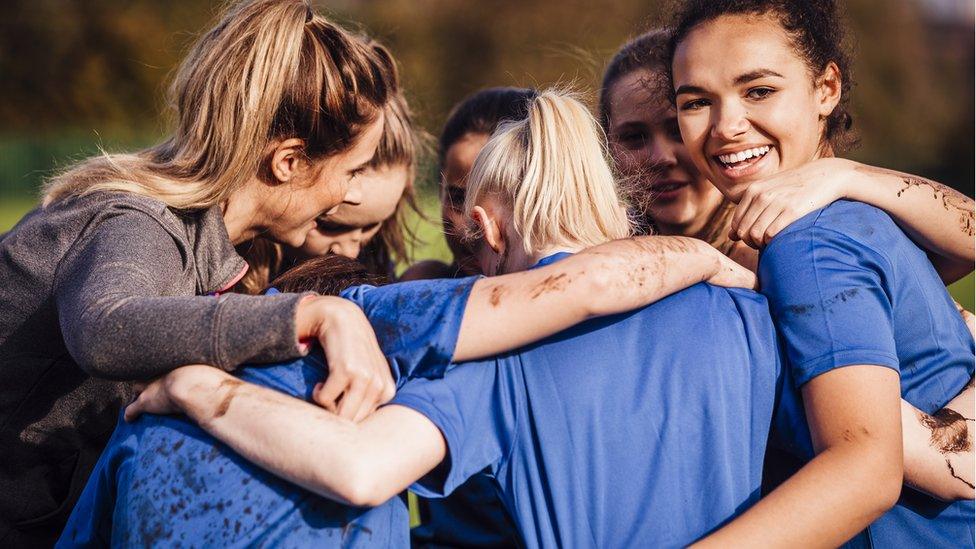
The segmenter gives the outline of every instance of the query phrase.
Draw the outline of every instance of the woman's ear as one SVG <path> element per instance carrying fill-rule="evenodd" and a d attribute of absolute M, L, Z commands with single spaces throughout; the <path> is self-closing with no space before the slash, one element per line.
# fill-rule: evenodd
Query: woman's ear
<path fill-rule="evenodd" d="M 503 255 L 505 251 L 505 239 L 503 238 L 501 226 L 496 217 L 488 212 L 481 206 L 475 206 L 471 212 L 471 219 L 478 225 L 481 230 L 482 236 L 485 242 L 495 253 Z"/>
<path fill-rule="evenodd" d="M 289 138 L 273 145 L 269 159 L 270 164 L 269 171 L 273 178 L 273 183 L 286 183 L 294 179 L 302 164 L 305 160 L 303 140 L 296 138 Z"/>
<path fill-rule="evenodd" d="M 829 116 L 834 110 L 840 101 L 842 93 L 842 76 L 839 68 L 832 60 L 826 67 L 816 83 L 816 90 L 819 112 L 820 116 L 825 117 Z"/>

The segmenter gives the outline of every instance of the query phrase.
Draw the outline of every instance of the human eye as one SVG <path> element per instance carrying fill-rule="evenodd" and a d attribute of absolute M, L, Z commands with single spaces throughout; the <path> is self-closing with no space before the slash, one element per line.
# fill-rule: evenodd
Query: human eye
<path fill-rule="evenodd" d="M 641 147 L 645 144 L 647 136 L 645 132 L 641 131 L 626 131 L 617 135 L 617 142 L 629 149 L 636 149 Z"/>
<path fill-rule="evenodd" d="M 762 100 L 768 97 L 776 92 L 776 90 L 772 88 L 768 87 L 756 87 L 748 89 L 746 95 L 749 99 L 758 100 Z"/>
<path fill-rule="evenodd" d="M 671 118 L 664 123 L 664 129 L 667 137 L 673 141 L 677 142 L 681 142 L 682 140 L 678 123 L 677 118 Z"/>
<path fill-rule="evenodd" d="M 697 98 L 684 101 L 682 101 L 679 107 L 681 111 L 692 111 L 699 110 L 706 107 L 710 104 L 707 99 L 701 98 Z"/>

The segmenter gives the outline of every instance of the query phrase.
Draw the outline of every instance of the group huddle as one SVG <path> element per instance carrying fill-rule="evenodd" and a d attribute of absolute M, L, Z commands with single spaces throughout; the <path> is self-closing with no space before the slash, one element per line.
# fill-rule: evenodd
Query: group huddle
<path fill-rule="evenodd" d="M 454 261 L 416 263 L 396 278 L 393 265 L 407 261 L 415 171 L 422 151 L 391 52 L 373 39 L 346 31 L 299 0 L 246 0 L 231 6 L 191 49 L 171 86 L 176 125 L 164 143 L 132 154 L 105 154 L 81 162 L 48 181 L 42 204 L 0 238 L 0 368 L 7 380 L 0 398 L 0 542 L 5 546 L 667 547 L 784 546 L 970 547 L 974 546 L 974 346 L 971 317 L 944 288 L 974 270 L 974 201 L 938 182 L 837 157 L 855 141 L 848 109 L 852 81 L 843 25 L 831 0 L 682 0 L 665 29 L 649 31 L 625 44 L 606 67 L 595 115 L 573 91 L 489 87 L 454 107 L 437 142 L 443 228 Z M 411 529 L 406 490 L 418 495 L 421 524 Z"/>

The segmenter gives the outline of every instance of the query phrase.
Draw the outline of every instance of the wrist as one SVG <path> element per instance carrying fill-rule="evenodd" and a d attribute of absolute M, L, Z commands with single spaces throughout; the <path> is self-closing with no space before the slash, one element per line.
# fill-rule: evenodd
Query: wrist
<path fill-rule="evenodd" d="M 171 402 L 182 412 L 199 422 L 201 417 L 206 416 L 204 409 L 220 401 L 219 391 L 223 382 L 229 379 L 237 379 L 214 367 L 202 366 L 188 366 L 176 369 L 165 377 L 165 388 Z"/>

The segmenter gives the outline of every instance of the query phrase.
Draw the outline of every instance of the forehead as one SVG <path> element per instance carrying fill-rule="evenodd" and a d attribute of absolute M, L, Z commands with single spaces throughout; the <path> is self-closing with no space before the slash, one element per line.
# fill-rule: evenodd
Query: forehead
<path fill-rule="evenodd" d="M 670 105 L 658 89 L 658 79 L 659 75 L 648 69 L 638 69 L 620 77 L 610 88 L 610 104 L 612 125 L 617 126 L 631 121 L 655 119 L 670 111 Z"/>
<path fill-rule="evenodd" d="M 732 83 L 736 77 L 760 69 L 771 69 L 787 77 L 806 73 L 806 67 L 795 51 L 788 35 L 773 15 L 747 15 L 725 15 L 699 25 L 692 29 L 676 48 L 672 66 L 675 88 L 685 85 L 704 86 Z"/>
<path fill-rule="evenodd" d="M 445 155 L 444 175 L 446 183 L 450 185 L 461 185 L 468 172 L 473 165 L 475 160 L 488 141 L 490 136 L 482 133 L 467 133 L 460 139 L 450 146 Z"/>

